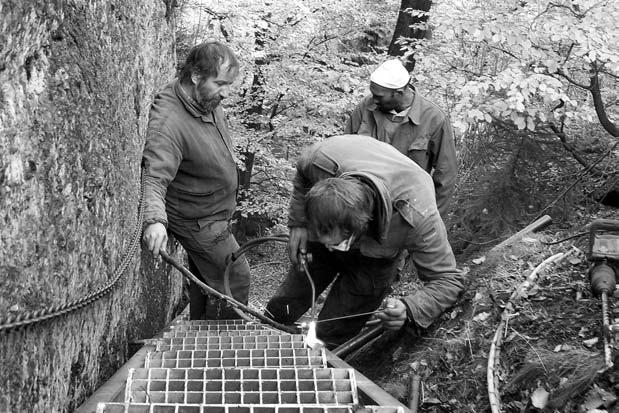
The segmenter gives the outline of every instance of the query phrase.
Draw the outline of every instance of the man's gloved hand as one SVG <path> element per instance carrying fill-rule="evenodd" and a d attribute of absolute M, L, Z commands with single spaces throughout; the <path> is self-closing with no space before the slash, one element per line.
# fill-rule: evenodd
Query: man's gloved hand
<path fill-rule="evenodd" d="M 405 323 L 407 319 L 406 307 L 404 303 L 400 300 L 392 298 L 388 298 L 384 303 L 384 307 L 382 311 L 375 314 L 378 319 L 382 321 L 384 328 L 388 330 L 399 330 Z"/>
<path fill-rule="evenodd" d="M 298 265 L 298 253 L 306 253 L 306 247 L 308 236 L 308 232 L 306 228 L 302 227 L 291 227 L 288 244 L 288 251 L 290 260 L 294 265 Z"/>
<path fill-rule="evenodd" d="M 147 249 L 152 253 L 154 257 L 158 257 L 159 253 L 161 250 L 165 251 L 167 243 L 168 237 L 166 227 L 161 223 L 157 222 L 147 226 L 144 231 L 143 236 L 143 241 Z"/>

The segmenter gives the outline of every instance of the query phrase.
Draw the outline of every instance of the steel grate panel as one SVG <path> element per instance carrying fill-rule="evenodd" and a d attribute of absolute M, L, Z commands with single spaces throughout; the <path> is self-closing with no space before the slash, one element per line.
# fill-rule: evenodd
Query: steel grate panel
<path fill-rule="evenodd" d="M 323 406 L 319 405 L 307 406 L 265 405 L 225 405 L 187 404 L 183 405 L 171 403 L 167 404 L 161 403 L 119 403 L 111 402 L 109 403 L 100 403 L 97 407 L 96 413 L 403 413 L 404 411 L 401 407 L 379 406 Z"/>
<path fill-rule="evenodd" d="M 256 349 L 279 348 L 283 349 L 294 348 L 305 348 L 303 335 L 297 335 L 284 334 L 280 335 L 248 335 L 232 336 L 228 335 L 216 336 L 194 337 L 173 337 L 156 340 L 156 351 L 183 350 L 231 349 Z"/>
<path fill-rule="evenodd" d="M 125 402 L 152 403 L 227 404 L 358 404 L 354 370 L 325 368 L 285 369 L 272 368 L 258 369 L 175 369 L 151 368 L 151 369 L 130 369 L 125 394 Z"/>
<path fill-rule="evenodd" d="M 262 324 L 255 322 L 249 322 L 242 319 L 232 319 L 210 320 L 188 320 L 188 313 L 186 317 L 182 317 L 175 320 L 170 326 L 179 325 L 179 324 L 186 325 L 241 325 Z"/>
<path fill-rule="evenodd" d="M 265 330 L 275 331 L 281 335 L 281 331 L 275 329 L 265 324 L 258 324 L 216 323 L 207 323 L 203 322 L 187 324 L 189 323 L 178 324 L 171 327 L 171 332 L 180 331 L 242 331 Z M 201 321 L 200 319 L 195 321 Z"/>
<path fill-rule="evenodd" d="M 147 353 L 144 368 L 204 368 L 235 367 L 239 368 L 252 367 L 290 368 L 307 367 L 327 367 L 326 354 L 324 350 L 312 350 L 308 348 L 295 348 L 287 349 L 276 348 L 272 349 L 234 349 L 190 350 L 151 352 Z"/>
<path fill-rule="evenodd" d="M 177 333 L 179 337 L 189 336 L 187 337 L 197 337 L 220 336 L 259 336 L 278 335 L 282 335 L 282 332 L 277 330 L 262 329 L 246 330 L 218 330 L 214 329 L 204 330 L 183 330 L 180 329 L 176 330 L 172 330 L 164 333 L 163 338 L 173 338 Z"/>

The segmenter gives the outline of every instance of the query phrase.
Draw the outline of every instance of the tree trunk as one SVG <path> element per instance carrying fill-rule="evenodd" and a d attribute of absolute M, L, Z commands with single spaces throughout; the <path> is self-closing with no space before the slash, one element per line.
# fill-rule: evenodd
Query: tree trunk
<path fill-rule="evenodd" d="M 405 10 L 407 9 L 420 10 L 426 12 L 430 10 L 432 4 L 432 0 L 402 0 L 397 21 L 387 54 L 394 56 L 400 56 L 404 54 L 397 41 L 400 37 L 420 39 L 426 38 L 430 34 L 430 30 L 424 30 L 410 26 L 428 22 L 428 16 L 413 16 Z M 410 55 L 405 63 L 406 68 L 410 72 L 414 70 L 415 60 Z"/>

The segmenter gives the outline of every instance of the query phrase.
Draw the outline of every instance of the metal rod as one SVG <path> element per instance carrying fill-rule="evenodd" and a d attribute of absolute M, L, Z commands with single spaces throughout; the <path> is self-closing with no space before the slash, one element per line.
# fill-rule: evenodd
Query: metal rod
<path fill-rule="evenodd" d="M 418 409 L 420 396 L 421 380 L 421 376 L 417 374 L 413 374 L 411 382 L 411 386 L 409 396 L 409 408 L 411 411 L 411 413 L 417 413 Z"/>
<path fill-rule="evenodd" d="M 612 354 L 612 350 L 609 341 L 609 337 L 611 332 L 609 315 L 608 298 L 607 290 L 603 290 L 601 294 L 602 307 L 603 319 L 603 334 L 604 348 L 605 364 L 607 368 L 613 367 Z"/>
<path fill-rule="evenodd" d="M 331 321 L 343 319 L 353 318 L 362 316 L 375 314 L 379 313 L 383 311 L 383 309 L 378 309 L 380 310 L 376 310 L 369 312 L 361 313 L 349 315 L 337 317 L 326 319 L 321 320 L 317 320 L 316 323 L 319 323 Z"/>
<path fill-rule="evenodd" d="M 331 351 L 340 358 L 351 352 L 359 348 L 374 338 L 382 334 L 383 332 L 383 328 L 382 324 L 381 324 L 361 333 Z"/>

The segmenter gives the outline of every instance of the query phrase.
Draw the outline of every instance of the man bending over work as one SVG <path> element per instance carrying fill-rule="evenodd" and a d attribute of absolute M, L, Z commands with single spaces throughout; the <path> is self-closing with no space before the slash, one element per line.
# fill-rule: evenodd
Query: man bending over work
<path fill-rule="evenodd" d="M 454 303 L 463 288 L 463 275 L 456 268 L 456 261 L 447 239 L 445 227 L 437 209 L 432 178 L 427 172 L 392 146 L 369 137 L 354 135 L 331 137 L 308 148 L 298 160 L 289 212 L 290 239 L 288 246 L 291 262 L 298 264 L 298 253 L 312 253 L 312 259 L 308 265 L 318 296 L 339 274 L 318 316 L 317 335 L 330 349 L 343 343 L 360 331 L 370 315 L 324 322 L 319 321 L 343 316 L 371 312 L 378 309 L 395 279 L 399 253 L 406 249 L 410 253 L 424 287 L 401 300 L 393 300 L 392 306 L 377 314 L 387 329 L 400 329 L 405 323 L 425 329 Z M 281 323 L 293 323 L 309 309 L 312 303 L 311 288 L 305 274 L 294 264 L 267 306 L 267 313 Z"/>

